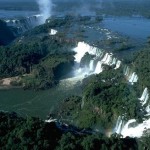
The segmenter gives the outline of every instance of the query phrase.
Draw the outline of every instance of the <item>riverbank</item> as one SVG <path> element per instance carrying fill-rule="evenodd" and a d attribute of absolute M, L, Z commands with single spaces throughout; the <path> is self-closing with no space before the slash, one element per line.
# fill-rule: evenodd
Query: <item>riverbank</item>
<path fill-rule="evenodd" d="M 17 76 L 15 77 L 13 77 L 0 79 L 0 90 L 3 89 L 15 89 L 13 88 L 17 89 L 15 88 L 20 88 L 23 86 L 19 85 L 19 83 L 21 80 L 21 78 Z"/>

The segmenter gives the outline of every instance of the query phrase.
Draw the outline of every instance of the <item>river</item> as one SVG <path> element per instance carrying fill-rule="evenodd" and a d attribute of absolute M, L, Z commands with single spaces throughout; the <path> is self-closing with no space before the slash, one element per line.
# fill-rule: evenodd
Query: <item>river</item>
<path fill-rule="evenodd" d="M 48 89 L 50 90 L 40 91 L 27 90 L 19 89 L 6 89 L 0 90 L 0 110 L 7 111 L 14 111 L 18 113 L 19 115 L 23 116 L 27 116 L 27 115 L 31 116 L 38 117 L 45 119 L 48 114 L 54 110 L 54 106 L 55 107 L 63 100 L 68 97 L 72 95 L 81 95 L 80 83 L 78 86 L 72 85 L 72 87 L 70 81 L 68 81 L 70 86 L 66 86 L 66 83 L 65 85 L 63 80 L 59 85 L 54 88 Z"/>

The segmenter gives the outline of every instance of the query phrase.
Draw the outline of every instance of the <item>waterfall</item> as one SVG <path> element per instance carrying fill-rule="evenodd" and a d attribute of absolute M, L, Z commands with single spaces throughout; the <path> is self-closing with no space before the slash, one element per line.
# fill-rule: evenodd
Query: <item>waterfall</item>
<path fill-rule="evenodd" d="M 136 73 L 137 72 L 133 72 L 132 74 L 132 72 L 128 66 L 125 66 L 124 70 L 124 74 L 128 79 L 128 80 L 132 85 L 138 81 L 138 77 Z"/>
<path fill-rule="evenodd" d="M 4 20 L 7 24 L 8 26 L 12 26 L 17 28 L 18 31 L 16 32 L 19 34 L 21 34 L 26 31 L 30 29 L 36 27 L 34 26 L 40 25 L 40 21 L 39 20 L 43 17 L 40 15 L 33 15 L 35 16 L 25 17 L 27 18 L 16 19 Z M 15 32 L 14 34 L 16 34 Z"/>
<path fill-rule="evenodd" d="M 85 46 L 84 42 L 79 42 L 76 48 L 74 48 L 75 53 L 76 51 L 75 60 L 76 62 L 80 63 L 80 62 L 82 58 L 85 54 L 85 53 L 89 51 L 86 49 L 86 44 Z"/>
<path fill-rule="evenodd" d="M 98 74 L 102 72 L 103 70 L 102 64 L 105 64 L 110 66 L 115 65 L 117 66 L 113 69 L 117 69 L 120 68 L 121 64 L 121 61 L 116 58 L 114 58 L 112 53 L 105 53 L 104 55 L 104 51 L 101 49 L 99 49 L 84 42 L 78 42 L 77 47 L 72 50 L 76 52 L 75 56 L 75 60 L 77 63 L 81 63 L 80 62 L 82 58 L 87 52 L 91 55 L 95 55 L 95 59 L 90 61 L 89 68 L 87 71 L 89 72 L 93 71 L 93 73 L 94 73 Z M 96 66 L 95 71 L 94 68 L 94 60 L 95 60 L 99 61 L 98 62 Z M 135 79 L 136 81 L 136 78 Z"/>
<path fill-rule="evenodd" d="M 89 65 L 90 71 L 94 71 L 94 60 L 91 60 Z"/>
<path fill-rule="evenodd" d="M 132 85 L 133 84 L 138 81 L 138 77 L 136 73 L 134 71 L 130 77 L 129 76 L 129 81 Z"/>
<path fill-rule="evenodd" d="M 127 136 L 140 138 L 143 134 L 143 133 L 146 129 L 150 129 L 150 119 L 149 119 L 145 121 L 144 121 L 136 126 L 134 127 L 130 126 L 132 127 L 129 126 L 133 123 L 136 123 L 136 120 L 134 119 L 132 119 L 128 121 L 123 128 L 121 132 L 121 135 L 122 133 L 123 137 L 127 137 Z"/>
<path fill-rule="evenodd" d="M 103 51 L 102 49 L 98 49 L 97 47 L 96 51 L 96 55 L 95 53 L 96 57 L 102 58 L 100 57 L 102 57 L 104 52 Z"/>
<path fill-rule="evenodd" d="M 144 99 L 143 105 L 146 104 L 149 98 L 149 94 L 146 94 L 145 101 Z"/>
<path fill-rule="evenodd" d="M 57 122 L 57 119 L 53 119 L 51 118 L 47 120 L 45 120 L 46 123 Z"/>
<path fill-rule="evenodd" d="M 149 104 L 146 108 L 147 115 L 150 115 L 150 106 Z"/>
<path fill-rule="evenodd" d="M 116 65 L 117 60 L 118 59 L 114 58 L 113 57 L 112 62 L 110 65 Z"/>
<path fill-rule="evenodd" d="M 137 125 L 132 126 L 134 125 L 132 124 L 137 122 L 136 121 L 135 119 L 130 119 L 124 126 L 123 119 L 123 118 L 119 116 L 117 122 L 116 121 L 116 126 L 114 131 L 115 133 L 120 134 L 124 137 L 128 137 L 127 136 L 131 137 L 135 137 L 140 138 L 143 134 L 146 129 L 150 129 L 150 119 L 146 120 L 141 123 Z M 150 112 L 150 106 L 147 109 L 149 110 L 146 110 Z"/>
<path fill-rule="evenodd" d="M 129 82 L 132 83 L 133 83 L 134 78 L 135 74 L 135 71 L 134 74 L 133 72 L 129 78 Z"/>
<path fill-rule="evenodd" d="M 139 97 L 140 102 L 141 100 L 142 106 L 146 104 L 149 98 L 148 88 L 145 88 L 140 99 Z"/>
<path fill-rule="evenodd" d="M 110 54 L 108 54 L 106 61 L 105 60 L 104 64 L 110 65 L 112 60 L 112 55 Z"/>
<path fill-rule="evenodd" d="M 52 28 L 49 34 L 50 35 L 56 35 L 58 31 L 53 29 Z"/>
<path fill-rule="evenodd" d="M 119 116 L 116 124 L 115 132 L 117 133 L 121 133 L 120 134 L 124 136 L 122 137 L 127 137 L 127 136 L 140 138 L 143 134 L 146 129 L 150 129 L 150 119 L 148 119 L 139 124 L 135 126 L 131 126 L 131 124 L 136 123 L 136 120 L 134 119 L 129 120 L 124 126 L 120 124 L 122 124 L 122 121 L 120 117 Z M 139 97 L 140 102 L 141 100 L 142 106 L 146 104 L 149 98 L 148 88 L 145 88 L 140 99 Z M 150 105 L 148 105 L 145 109 L 147 113 L 146 116 L 149 116 L 150 114 Z M 132 79 L 130 79 L 132 82 L 136 79 L 133 79 L 137 76 L 136 75 L 134 72 L 132 75 Z"/>
<path fill-rule="evenodd" d="M 83 42 L 79 42 L 76 48 L 74 48 L 75 53 L 76 51 L 75 60 L 76 62 L 80 63 L 80 62 L 82 58 L 85 54 L 87 52 L 92 55 L 95 55 L 97 50 L 97 48 L 91 46 Z"/>
<path fill-rule="evenodd" d="M 132 129 L 132 131 L 131 132 L 131 128 L 134 129 L 132 126 L 130 129 L 129 125 L 132 123 L 136 122 L 136 120 L 134 119 L 132 119 L 128 121 L 124 126 L 121 131 L 121 135 L 122 133 L 123 137 L 130 136 L 134 136 L 135 134 Z"/>
<path fill-rule="evenodd" d="M 81 109 L 83 109 L 85 103 L 84 98 L 85 97 L 82 98 Z"/>
<path fill-rule="evenodd" d="M 115 70 L 119 68 L 120 68 L 121 64 L 121 61 L 119 59 L 116 64 L 116 67 L 114 68 Z"/>
<path fill-rule="evenodd" d="M 103 69 L 102 65 L 105 64 L 110 65 L 108 66 L 115 65 L 115 68 L 113 69 L 117 69 L 120 68 L 122 62 L 116 58 L 114 58 L 112 54 L 106 53 L 103 51 L 95 47 L 89 45 L 83 42 L 79 42 L 77 46 L 74 50 L 76 52 L 75 59 L 79 64 L 82 58 L 85 54 L 87 52 L 92 55 L 95 55 L 94 59 L 90 61 L 88 71 L 93 71 L 93 73 L 98 74 L 102 72 L 103 70 Z M 124 137 L 128 136 L 133 137 L 140 137 L 142 136 L 145 129 L 145 128 L 150 129 L 150 119 L 146 120 L 139 124 L 135 126 L 136 125 L 132 126 L 134 122 L 135 124 L 137 120 L 133 119 L 129 120 L 125 125 L 124 123 L 123 116 L 119 116 L 117 120 L 115 129 L 114 129 L 116 133 L 124 135 L 122 136 Z M 128 81 L 132 84 L 133 84 L 138 81 L 138 77 L 136 73 L 137 72 L 132 72 L 132 71 L 127 65 L 124 69 L 124 74 L 128 79 Z M 145 88 L 142 94 L 141 98 L 138 99 L 142 102 L 142 106 L 146 104 L 148 102 L 149 96 L 148 90 L 149 89 Z M 148 105 L 145 109 L 147 113 L 147 115 L 150 115 L 150 105 Z M 85 68 L 82 69 L 84 70 L 78 68 L 79 73 L 85 73 Z M 96 60 L 97 64 L 95 70 L 94 69 L 94 63 Z M 82 101 L 82 103 L 81 107 L 85 106 L 84 105 L 84 101 Z M 106 80 L 102 81 L 105 82 L 105 81 Z"/>
<path fill-rule="evenodd" d="M 136 120 L 134 119 L 129 120 L 124 126 L 122 123 L 123 122 L 121 117 L 119 116 L 117 121 L 116 123 L 115 132 L 119 134 L 123 135 L 123 137 L 127 137 L 127 136 L 140 138 L 143 134 L 146 129 L 150 129 L 150 119 L 148 119 L 139 124 L 135 126 L 131 126 L 131 124 L 136 123 Z M 139 97 L 140 102 L 141 100 L 142 106 L 146 104 L 149 98 L 148 88 L 145 88 L 140 99 Z M 149 116 L 150 114 L 150 105 L 148 105 L 145 109 L 146 113 L 147 112 L 146 116 Z"/>
<path fill-rule="evenodd" d="M 99 60 L 96 66 L 95 72 L 93 73 L 97 74 L 101 73 L 103 70 L 102 66 L 102 62 L 100 61 Z"/>
<path fill-rule="evenodd" d="M 126 66 L 124 70 L 124 75 L 128 77 L 130 73 L 130 70 L 128 66 Z"/>
<path fill-rule="evenodd" d="M 123 123 L 123 119 L 120 115 L 117 120 L 116 126 L 115 129 L 115 133 L 120 134 L 122 129 Z"/>
<path fill-rule="evenodd" d="M 104 62 L 107 60 L 108 54 L 107 52 L 104 57 L 101 61 Z"/>

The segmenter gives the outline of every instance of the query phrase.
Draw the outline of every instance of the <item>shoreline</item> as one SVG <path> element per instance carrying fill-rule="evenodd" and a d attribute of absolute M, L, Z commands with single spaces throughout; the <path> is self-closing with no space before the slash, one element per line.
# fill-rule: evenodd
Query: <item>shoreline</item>
<path fill-rule="evenodd" d="M 0 79 L 0 90 L 1 90 L 5 89 L 3 90 L 8 89 L 13 89 L 22 88 L 22 86 L 20 85 L 16 86 L 18 85 L 14 85 L 12 84 L 13 82 L 17 84 L 18 83 L 20 82 L 21 78 L 17 76 L 18 77 L 13 77 Z"/>
<path fill-rule="evenodd" d="M 22 86 L 10 86 L 12 85 L 8 86 L 4 85 L 6 86 L 2 85 L 0 85 L 0 90 L 4 90 L 15 89 L 22 89 Z"/>

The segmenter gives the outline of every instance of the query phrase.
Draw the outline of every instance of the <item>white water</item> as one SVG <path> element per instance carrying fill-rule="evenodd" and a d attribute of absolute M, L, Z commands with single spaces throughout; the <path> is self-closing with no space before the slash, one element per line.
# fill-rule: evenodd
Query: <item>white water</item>
<path fill-rule="evenodd" d="M 102 62 L 100 61 L 98 61 L 96 68 L 94 73 L 97 74 L 101 73 L 103 71 Z"/>
<path fill-rule="evenodd" d="M 75 60 L 79 63 L 87 51 L 88 53 L 96 56 L 95 59 L 98 60 L 95 70 L 94 69 L 94 60 L 91 60 L 89 66 L 89 71 L 93 71 L 93 73 L 98 74 L 102 72 L 103 70 L 103 69 L 102 65 L 105 64 L 110 65 L 108 66 L 115 65 L 115 68 L 113 69 L 117 69 L 120 68 L 121 64 L 121 61 L 114 58 L 112 54 L 102 52 L 100 49 L 99 54 L 101 55 L 98 55 L 98 51 L 97 48 L 91 46 L 83 42 L 79 42 L 77 47 L 73 50 L 77 53 L 75 56 Z M 124 121 L 122 116 L 119 116 L 117 121 L 116 123 L 115 132 L 123 135 L 123 137 L 129 136 L 132 137 L 141 137 L 143 134 L 144 130 L 149 129 L 150 129 L 150 119 L 146 120 L 139 124 L 134 127 L 133 128 L 133 123 L 136 123 L 136 120 L 134 119 L 129 120 L 125 125 L 124 122 Z M 131 71 L 129 67 L 127 66 L 124 70 L 124 75 L 127 76 L 128 80 L 131 84 L 133 84 L 138 81 L 138 77 L 136 73 Z M 138 99 L 141 101 L 142 106 L 146 104 L 148 102 L 149 96 L 148 90 L 149 89 L 145 88 L 142 94 L 141 98 Z M 148 105 L 145 109 L 147 113 L 147 116 L 150 115 L 150 105 Z M 84 71 L 80 68 L 79 70 L 78 68 L 78 73 L 83 74 Z M 82 77 L 84 78 L 83 75 Z"/>
<path fill-rule="evenodd" d="M 124 70 L 124 74 L 127 78 L 128 82 L 130 82 L 132 85 L 138 81 L 138 74 L 137 76 L 136 72 L 132 72 L 132 70 L 127 66 L 125 66 Z"/>
<path fill-rule="evenodd" d="M 134 71 L 130 77 L 129 76 L 129 81 L 132 85 L 133 84 L 138 81 L 138 77 L 136 73 Z"/>
<path fill-rule="evenodd" d="M 122 61 L 118 60 L 115 68 L 113 69 L 117 69 L 120 68 L 121 64 L 121 62 Z"/>
<path fill-rule="evenodd" d="M 139 98 L 140 102 L 141 100 L 142 106 L 146 104 L 149 98 L 148 88 L 145 88 L 141 97 L 142 98 Z"/>
<path fill-rule="evenodd" d="M 127 136 L 140 138 L 143 134 L 146 129 L 150 129 L 150 118 L 146 120 L 145 120 L 141 123 L 137 125 L 134 128 L 132 123 L 136 123 L 136 120 L 134 119 L 129 120 L 124 126 L 122 124 L 123 120 L 119 118 L 121 117 L 119 115 L 118 120 L 116 124 L 115 132 L 119 134 L 121 134 L 124 136 L 122 137 L 127 137 Z M 140 99 L 139 97 L 140 102 L 141 101 L 142 106 L 146 104 L 148 102 L 149 96 L 148 90 L 149 89 L 145 88 Z M 147 105 L 145 109 L 147 113 L 146 116 L 149 116 L 150 114 L 150 105 Z"/>
<path fill-rule="evenodd" d="M 150 114 L 150 106 L 149 104 L 146 108 L 147 116 L 149 116 Z"/>
<path fill-rule="evenodd" d="M 124 70 L 124 74 L 125 76 L 129 76 L 130 72 L 130 70 L 128 66 L 126 66 Z"/>
<path fill-rule="evenodd" d="M 58 31 L 53 29 L 52 28 L 49 34 L 50 35 L 56 35 Z"/>
<path fill-rule="evenodd" d="M 111 65 L 112 63 L 113 57 L 112 59 L 112 54 L 106 53 L 104 57 L 101 61 L 103 62 L 103 64 Z"/>
<path fill-rule="evenodd" d="M 115 65 L 115 68 L 113 69 L 117 69 L 120 68 L 121 64 L 121 61 L 116 58 L 114 58 L 112 54 L 106 53 L 104 55 L 104 53 L 101 49 L 98 54 L 98 49 L 87 44 L 83 42 L 79 42 L 77 47 L 73 50 L 76 52 L 75 58 L 76 62 L 80 63 L 81 60 L 87 51 L 88 53 L 96 56 L 95 59 L 98 60 L 95 70 L 94 69 L 94 60 L 91 60 L 89 66 L 89 71 L 93 71 L 93 73 L 98 74 L 102 72 L 103 70 L 103 69 L 102 65 L 105 64 L 110 65 L 108 66 Z M 124 121 L 122 116 L 119 116 L 116 124 L 115 131 L 116 133 L 124 135 L 122 136 L 124 137 L 128 136 L 133 137 L 140 137 L 142 136 L 145 129 L 150 129 L 150 119 L 146 120 L 139 124 L 134 127 L 133 128 L 133 123 L 136 123 L 136 120 L 134 119 L 129 120 L 125 125 L 124 122 Z M 129 67 L 126 67 L 124 70 L 124 75 L 127 76 L 129 82 L 132 84 L 138 81 L 138 77 L 136 73 L 134 72 L 132 73 Z M 148 102 L 149 96 L 148 90 L 149 89 L 145 88 L 142 95 L 139 99 L 140 100 L 142 105 L 144 105 Z M 144 109 L 147 111 L 147 115 L 150 115 L 150 105 L 149 105 Z M 82 74 L 86 72 L 82 70 L 81 68 L 76 71 L 80 74 Z M 84 78 L 83 75 L 82 77 Z"/>
<path fill-rule="evenodd" d="M 112 63 L 109 65 L 116 65 L 117 59 L 115 58 L 113 58 Z"/>
<path fill-rule="evenodd" d="M 119 116 L 117 121 L 115 129 L 115 133 L 120 134 L 122 129 L 123 121 L 123 120 L 121 116 Z"/>
<path fill-rule="evenodd" d="M 96 55 L 97 49 L 97 48 L 91 46 L 84 42 L 79 42 L 76 48 L 74 48 L 75 53 L 76 51 L 75 60 L 76 62 L 80 63 L 80 62 L 82 58 L 85 54 L 87 52 L 92 55 Z"/>
<path fill-rule="evenodd" d="M 146 129 L 150 129 L 150 119 L 147 120 L 142 122 L 142 123 L 139 124 L 135 127 L 128 127 L 132 124 L 130 123 L 134 123 L 137 121 L 134 119 L 132 119 L 128 121 L 122 130 L 121 133 L 123 136 L 124 137 L 126 137 L 127 136 L 140 138 L 143 134 L 143 133 Z"/>
<path fill-rule="evenodd" d="M 57 119 L 53 119 L 49 118 L 51 119 L 45 120 L 46 123 L 57 122 Z"/>
<path fill-rule="evenodd" d="M 76 52 L 75 59 L 75 61 L 78 63 L 80 63 L 82 58 L 85 54 L 86 53 L 88 53 L 95 56 L 95 60 L 99 60 L 98 61 L 96 65 L 96 68 L 94 65 L 94 60 L 93 60 L 90 61 L 89 67 L 87 71 L 87 74 L 91 72 L 92 71 L 94 72 L 92 73 L 98 74 L 102 72 L 103 71 L 102 64 L 105 64 L 110 66 L 115 65 L 116 65 L 114 69 L 116 69 L 120 68 L 121 64 L 121 61 L 116 59 L 117 58 L 114 58 L 112 53 L 105 53 L 104 55 L 104 51 L 101 49 L 99 49 L 95 47 L 91 46 L 88 44 L 84 42 L 79 42 L 76 48 L 75 48 L 72 50 Z M 95 68 L 95 70 L 93 69 Z"/>
<path fill-rule="evenodd" d="M 105 64 L 110 65 L 111 65 L 112 61 L 112 59 L 113 59 L 111 54 L 109 54 L 106 61 L 105 60 Z"/>
<path fill-rule="evenodd" d="M 89 66 L 90 71 L 94 71 L 94 60 L 91 60 Z"/>
<path fill-rule="evenodd" d="M 106 61 L 108 57 L 108 53 L 106 53 L 104 57 L 101 61 L 104 63 L 106 62 L 104 61 Z"/>
<path fill-rule="evenodd" d="M 8 20 L 4 20 L 7 24 L 8 26 L 12 26 L 17 28 L 18 30 L 18 34 L 20 34 L 30 29 L 36 27 L 34 26 L 40 25 L 40 21 L 42 17 L 42 15 L 33 15 L 35 16 L 26 17 L 28 18 L 18 19 Z"/>

